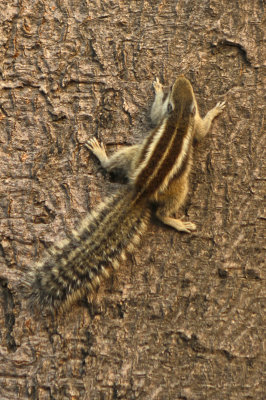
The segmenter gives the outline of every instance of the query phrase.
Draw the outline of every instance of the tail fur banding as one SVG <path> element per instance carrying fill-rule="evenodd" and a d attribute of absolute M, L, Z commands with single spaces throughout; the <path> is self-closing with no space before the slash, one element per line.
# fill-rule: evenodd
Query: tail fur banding
<path fill-rule="evenodd" d="M 109 277 L 113 270 L 117 269 L 119 265 L 119 260 L 125 258 L 125 253 L 133 250 L 133 245 L 138 243 L 140 236 L 144 231 L 150 219 L 150 207 L 142 201 L 138 202 L 133 195 L 132 190 L 126 188 L 110 199 L 101 203 L 98 210 L 94 211 L 85 218 L 78 230 L 73 232 L 71 238 L 57 243 L 49 249 L 43 260 L 37 264 L 31 275 L 32 279 L 28 284 L 31 288 L 30 302 L 32 307 L 37 305 L 41 308 L 49 308 L 53 310 L 64 309 L 74 302 L 92 294 L 97 290 L 102 280 Z"/>

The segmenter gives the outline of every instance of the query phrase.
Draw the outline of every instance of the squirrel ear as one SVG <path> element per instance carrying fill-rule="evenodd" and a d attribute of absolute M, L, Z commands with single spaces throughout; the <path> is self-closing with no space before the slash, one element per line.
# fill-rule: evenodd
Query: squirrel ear
<path fill-rule="evenodd" d="M 194 117 L 196 113 L 196 108 L 193 102 L 190 107 L 191 115 Z"/>

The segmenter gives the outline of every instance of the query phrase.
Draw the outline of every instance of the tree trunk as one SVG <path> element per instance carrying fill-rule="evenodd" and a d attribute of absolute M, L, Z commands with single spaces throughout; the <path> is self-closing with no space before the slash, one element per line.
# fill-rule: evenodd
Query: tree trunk
<path fill-rule="evenodd" d="M 122 399 L 185 400 L 263 399 L 263 317 L 263 238 L 263 110 L 263 1 L 236 0 L 155 1 L 1 0 L 0 9 L 0 90 L 1 173 L 0 188 L 1 237 L 0 252 L 0 399 L 90 399 L 97 400 Z M 178 74 L 184 74 L 192 83 L 202 115 L 219 101 L 226 100 L 226 108 L 214 123 L 208 136 L 195 150 L 189 197 L 182 211 L 186 218 L 196 223 L 197 231 L 192 234 L 182 234 L 164 226 L 154 218 L 133 256 L 122 262 L 118 273 L 102 286 L 97 304 L 79 304 L 53 320 L 30 313 L 19 287 L 30 266 L 42 257 L 43 250 L 59 238 L 66 237 L 82 218 L 105 197 L 119 189 L 120 183 L 112 182 L 83 144 L 94 135 L 105 143 L 109 152 L 142 139 L 151 128 L 149 112 L 153 96 L 152 81 L 157 77 L 170 86 Z"/>

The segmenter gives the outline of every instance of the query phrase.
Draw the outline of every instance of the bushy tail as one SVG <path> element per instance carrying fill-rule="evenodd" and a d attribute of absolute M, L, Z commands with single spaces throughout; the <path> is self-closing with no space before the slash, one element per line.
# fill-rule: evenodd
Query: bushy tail
<path fill-rule="evenodd" d="M 49 308 L 53 311 L 66 308 L 72 303 L 96 291 L 103 279 L 109 277 L 112 271 L 118 268 L 120 259 L 125 257 L 125 251 L 131 251 L 143 232 L 150 218 L 150 209 L 146 202 L 136 202 L 132 191 L 127 187 L 109 200 L 102 202 L 97 210 L 88 215 L 82 222 L 80 228 L 72 233 L 72 237 L 56 244 L 48 250 L 45 257 L 31 272 L 27 285 L 30 290 L 30 300 L 31 306 L 37 306 L 41 308 Z"/>

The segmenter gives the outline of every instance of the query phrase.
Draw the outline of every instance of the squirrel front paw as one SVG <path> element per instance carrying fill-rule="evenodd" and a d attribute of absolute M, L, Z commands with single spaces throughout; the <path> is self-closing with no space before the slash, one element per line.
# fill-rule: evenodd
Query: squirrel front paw
<path fill-rule="evenodd" d="M 93 139 L 88 140 L 85 144 L 86 147 L 95 155 L 99 158 L 102 156 L 105 156 L 106 158 L 106 152 L 105 147 L 103 143 L 99 143 L 97 139 L 95 138 L 91 138 Z"/>
<path fill-rule="evenodd" d="M 213 111 L 216 117 L 218 115 L 224 110 L 225 106 L 225 103 L 226 105 L 225 101 L 221 101 L 223 102 L 218 102 L 214 108 L 213 107 Z"/>
<path fill-rule="evenodd" d="M 154 82 L 153 81 L 153 85 L 155 92 L 155 93 L 160 92 L 164 91 L 163 90 L 163 87 L 161 83 L 160 82 L 158 77 L 157 76 Z"/>

